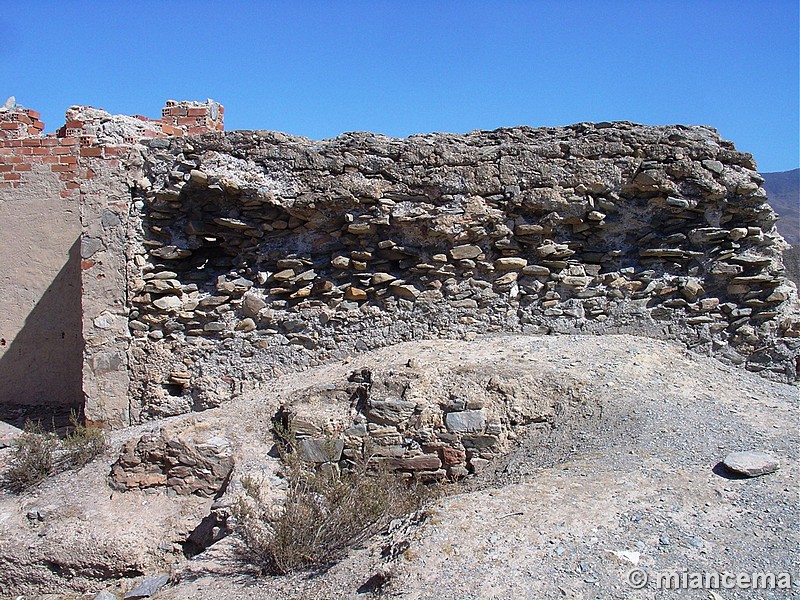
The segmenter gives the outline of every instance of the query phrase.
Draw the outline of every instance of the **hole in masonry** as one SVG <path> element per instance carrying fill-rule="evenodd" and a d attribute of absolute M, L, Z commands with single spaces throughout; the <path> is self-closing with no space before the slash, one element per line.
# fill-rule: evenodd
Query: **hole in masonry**
<path fill-rule="evenodd" d="M 164 384 L 164 387 L 168 394 L 175 397 L 181 396 L 183 393 L 183 386 L 179 384 Z"/>

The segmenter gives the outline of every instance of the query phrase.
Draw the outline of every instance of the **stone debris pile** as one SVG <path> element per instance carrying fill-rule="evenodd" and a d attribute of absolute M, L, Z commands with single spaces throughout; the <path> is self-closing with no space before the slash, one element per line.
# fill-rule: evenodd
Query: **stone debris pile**
<path fill-rule="evenodd" d="M 110 476 L 110 485 L 117 490 L 143 489 L 165 485 L 179 495 L 195 494 L 205 497 L 213 497 L 225 485 L 234 465 L 233 447 L 230 441 L 212 431 L 202 424 L 190 424 L 186 426 L 167 426 L 157 432 L 143 435 L 125 445 L 119 458 L 112 468 Z"/>

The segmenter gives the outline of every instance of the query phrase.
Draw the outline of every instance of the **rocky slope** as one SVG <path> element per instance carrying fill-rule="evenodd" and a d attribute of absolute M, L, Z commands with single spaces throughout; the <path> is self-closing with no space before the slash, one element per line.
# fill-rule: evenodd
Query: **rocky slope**
<path fill-rule="evenodd" d="M 800 245 L 800 168 L 783 172 L 762 173 L 764 180 L 763 186 L 768 196 L 771 206 L 781 217 L 777 224 L 778 230 L 787 241 L 794 246 Z"/>
<path fill-rule="evenodd" d="M 793 246 L 784 252 L 784 261 L 787 271 L 787 275 L 795 284 L 800 285 L 800 168 L 791 171 L 768 173 L 764 173 L 764 188 L 768 195 L 770 203 L 781 218 L 777 224 L 778 231 Z"/>

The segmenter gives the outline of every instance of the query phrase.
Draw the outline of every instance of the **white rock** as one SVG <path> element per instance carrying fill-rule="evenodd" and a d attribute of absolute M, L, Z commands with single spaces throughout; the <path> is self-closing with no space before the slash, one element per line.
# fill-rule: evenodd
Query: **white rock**
<path fill-rule="evenodd" d="M 737 473 L 750 477 L 755 477 L 771 473 L 779 469 L 779 461 L 768 453 L 760 451 L 745 451 L 743 452 L 734 452 L 725 457 L 723 463 L 729 469 Z"/>

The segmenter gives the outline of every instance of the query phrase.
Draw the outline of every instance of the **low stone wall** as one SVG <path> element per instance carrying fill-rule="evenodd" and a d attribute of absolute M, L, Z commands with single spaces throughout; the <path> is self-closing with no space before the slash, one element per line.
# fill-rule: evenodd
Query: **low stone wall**
<path fill-rule="evenodd" d="M 529 427 L 553 427 L 557 417 L 579 412 L 583 417 L 601 408 L 583 396 L 580 383 L 568 379 L 543 381 L 542 373 L 505 368 L 502 359 L 492 363 L 487 370 L 473 363 L 456 370 L 431 364 L 421 365 L 412 357 L 405 366 L 362 368 L 353 371 L 347 381 L 332 381 L 323 388 L 308 388 L 281 405 L 274 419 L 277 442 L 291 447 L 303 461 L 316 464 L 335 463 L 345 467 L 367 463 L 371 466 L 415 476 L 424 481 L 456 480 L 481 471 L 493 459 L 507 452 L 514 440 Z"/>
<path fill-rule="evenodd" d="M 194 494 L 205 497 L 212 497 L 227 485 L 228 479 L 234 466 L 233 447 L 230 441 L 211 430 L 204 424 L 189 423 L 182 425 L 169 425 L 154 433 L 148 433 L 125 444 L 119 458 L 112 467 L 109 479 L 111 487 L 120 491 L 152 488 L 165 486 L 179 495 Z"/>
<path fill-rule="evenodd" d="M 132 422 L 216 406 L 245 387 L 258 385 L 281 373 L 357 352 L 411 339 L 438 337 L 466 338 L 491 332 L 564 333 L 630 333 L 681 340 L 696 350 L 782 381 L 796 381 L 798 344 L 796 288 L 785 279 L 781 255 L 784 247 L 752 159 L 707 127 L 649 127 L 624 122 L 541 129 L 520 128 L 456 135 L 435 134 L 396 139 L 370 134 L 348 134 L 321 143 L 272 132 L 242 132 L 153 140 L 135 158 L 126 236 L 109 240 L 97 234 L 107 256 L 125 265 L 126 293 L 120 313 L 133 336 L 125 355 L 130 382 L 128 419 Z M 115 401 L 102 394 L 103 374 L 89 365 L 87 374 L 97 382 L 97 405 Z"/>

